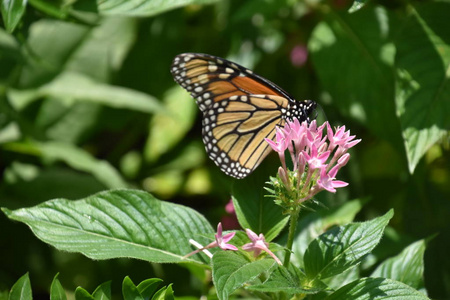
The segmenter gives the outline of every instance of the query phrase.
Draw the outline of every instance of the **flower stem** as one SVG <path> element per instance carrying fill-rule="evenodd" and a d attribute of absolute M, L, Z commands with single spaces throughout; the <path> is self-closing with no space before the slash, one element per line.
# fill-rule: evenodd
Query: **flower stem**
<path fill-rule="evenodd" d="M 288 268 L 290 261 L 291 252 L 294 239 L 299 216 L 300 208 L 296 208 L 290 215 L 290 221 L 288 237 L 287 244 L 287 249 L 285 258 L 283 263 L 284 267 Z"/>

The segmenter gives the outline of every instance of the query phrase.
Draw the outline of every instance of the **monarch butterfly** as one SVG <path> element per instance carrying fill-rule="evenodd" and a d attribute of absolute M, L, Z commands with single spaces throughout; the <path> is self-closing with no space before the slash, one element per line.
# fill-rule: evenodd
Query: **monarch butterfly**
<path fill-rule="evenodd" d="M 171 67 L 171 72 L 176 82 L 189 92 L 196 102 L 203 115 L 202 122 L 202 135 L 206 150 L 209 156 L 221 170 L 228 175 L 239 179 L 245 177 L 253 171 L 272 150 L 264 138 L 274 139 L 277 126 L 284 126 L 286 121 L 296 118 L 301 122 L 310 119 L 308 117 L 317 106 L 316 102 L 309 100 L 298 102 L 292 96 L 270 81 L 237 64 L 222 58 L 200 53 L 184 53 L 176 56 Z"/>

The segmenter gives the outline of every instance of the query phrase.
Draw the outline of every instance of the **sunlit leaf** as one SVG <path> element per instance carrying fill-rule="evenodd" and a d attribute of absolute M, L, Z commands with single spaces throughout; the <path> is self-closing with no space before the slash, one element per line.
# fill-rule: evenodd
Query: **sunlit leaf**
<path fill-rule="evenodd" d="M 393 211 L 391 210 L 385 215 L 372 220 L 361 223 L 354 223 L 339 227 L 333 228 L 326 232 L 310 243 L 304 255 L 304 264 L 306 276 L 312 281 L 319 279 L 324 279 L 339 274 L 348 269 L 358 264 L 365 255 L 369 253 L 379 242 L 383 234 L 384 229 L 393 215 Z"/>
<path fill-rule="evenodd" d="M 327 300 L 365 300 L 388 299 L 424 300 L 428 299 L 425 295 L 403 283 L 389 279 L 383 278 L 363 278 L 346 285 L 325 298 Z"/>
<path fill-rule="evenodd" d="M 396 98 L 397 110 L 402 128 L 410 172 L 412 173 L 421 158 L 427 150 L 450 130 L 450 120 L 447 115 L 450 110 L 450 62 L 450 30 L 447 24 L 450 11 L 450 3 L 444 2 L 430 2 L 414 7 L 407 21 L 402 26 L 402 31 L 398 34 L 395 42 L 397 49 L 395 60 L 397 68 L 397 75 Z"/>
<path fill-rule="evenodd" d="M 213 3 L 220 0 L 137 0 L 133 1 L 121 0 L 97 0 L 95 7 L 91 3 L 87 3 L 91 0 L 85 0 L 83 1 L 79 1 L 77 8 L 89 10 L 101 13 L 107 15 L 119 15 L 142 16 L 153 16 L 164 12 L 170 10 L 188 5 L 194 5 L 192 4 L 200 5 Z"/>
<path fill-rule="evenodd" d="M 16 27 L 20 21 L 25 11 L 26 6 L 27 2 L 26 0 L 1 0 L 0 6 L 3 22 L 6 28 L 9 32 L 13 32 Z"/>
<path fill-rule="evenodd" d="M 75 291 L 75 299 L 78 300 L 95 300 L 93 296 L 87 291 L 83 288 L 81 287 L 77 287 Z"/>
<path fill-rule="evenodd" d="M 363 7 L 367 2 L 369 0 L 354 0 L 352 5 L 348 11 L 349 13 L 353 13 L 357 11 Z"/>
<path fill-rule="evenodd" d="M 47 142 L 45 143 L 38 143 L 33 145 L 43 158 L 50 161 L 63 161 L 74 169 L 90 173 L 106 186 L 110 188 L 114 188 L 127 187 L 126 183 L 116 169 L 106 161 L 97 159 L 87 152 L 80 148 L 75 147 L 74 145 L 57 142 Z"/>
<path fill-rule="evenodd" d="M 224 299 L 228 299 L 231 294 L 237 289 L 243 286 L 247 282 L 253 280 L 263 272 L 268 271 L 275 263 L 273 259 L 264 259 L 251 262 L 240 255 L 231 251 L 221 251 L 214 254 L 212 261 L 213 280 L 217 291 L 218 298 L 222 300 Z"/>
<path fill-rule="evenodd" d="M 334 105 L 343 115 L 351 117 L 361 122 L 376 135 L 391 142 L 403 154 L 401 139 L 401 130 L 397 120 L 394 99 L 394 73 L 393 69 L 395 50 L 390 38 L 389 13 L 380 7 L 367 7 L 367 8 L 352 14 L 329 11 L 323 21 L 319 23 L 313 31 L 308 46 L 314 66 L 323 89 L 330 97 Z"/>
<path fill-rule="evenodd" d="M 295 238 L 294 237 L 292 262 L 297 265 L 303 268 L 303 258 L 305 251 L 312 240 L 313 240 L 333 226 L 345 225 L 353 221 L 355 215 L 359 212 L 363 205 L 364 201 L 362 200 L 353 200 L 347 202 L 340 206 L 332 209 L 322 209 L 316 212 L 311 213 L 300 220 L 297 226 L 298 232 Z"/>
<path fill-rule="evenodd" d="M 30 300 L 32 299 L 32 295 L 31 284 L 30 282 L 28 273 L 27 273 L 21 277 L 13 286 L 9 294 L 9 298 L 10 300 L 17 299 L 26 300 Z"/>
<path fill-rule="evenodd" d="M 388 278 L 402 282 L 416 289 L 420 289 L 424 287 L 424 283 L 423 279 L 424 273 L 424 253 L 426 248 L 426 244 L 425 240 L 420 240 L 406 247 L 401 253 L 394 257 L 388 259 L 378 266 L 371 275 L 373 277 L 381 277 Z"/>
<path fill-rule="evenodd" d="M 122 291 L 123 299 L 126 300 L 144 300 L 144 297 L 139 293 L 138 289 L 134 284 L 131 279 L 127 276 L 126 276 L 123 281 L 122 286 Z"/>
<path fill-rule="evenodd" d="M 9 218 L 27 224 L 38 238 L 62 251 L 77 252 L 81 253 L 92 259 L 108 259 L 122 257 L 134 258 L 158 263 L 195 261 L 199 256 L 183 260 L 184 255 L 193 251 L 188 240 L 193 239 L 205 245 L 209 243 L 203 236 L 212 235 L 213 229 L 204 217 L 192 209 L 179 205 L 158 200 L 151 195 L 143 191 L 122 189 L 99 193 L 81 200 L 73 201 L 62 199 L 51 200 L 34 207 L 15 210 L 2 209 Z"/>
<path fill-rule="evenodd" d="M 246 178 L 234 182 L 232 195 L 233 202 L 238 220 L 242 228 L 248 228 L 258 234 L 263 233 L 267 241 L 271 241 L 278 235 L 288 222 L 289 217 L 283 214 L 281 207 L 275 204 L 273 198 L 265 197 L 266 193 L 264 187 L 269 176 L 261 166 L 258 171 Z"/>
<path fill-rule="evenodd" d="M 50 300 L 63 300 L 67 299 L 67 297 L 65 291 L 57 277 L 58 277 L 58 273 L 54 278 L 51 285 L 50 292 Z"/>
<path fill-rule="evenodd" d="M 106 282 L 97 287 L 93 293 L 94 294 L 92 294 L 95 300 L 110 300 L 111 298 L 111 281 L 107 281 L 109 282 Z"/>
<path fill-rule="evenodd" d="M 147 94 L 127 88 L 97 82 L 82 74 L 70 72 L 66 72 L 61 74 L 52 81 L 39 89 L 37 95 L 39 97 L 45 96 L 66 99 L 75 99 L 81 101 L 87 101 L 117 108 L 133 109 L 138 111 L 150 113 L 163 110 L 157 99 Z"/>

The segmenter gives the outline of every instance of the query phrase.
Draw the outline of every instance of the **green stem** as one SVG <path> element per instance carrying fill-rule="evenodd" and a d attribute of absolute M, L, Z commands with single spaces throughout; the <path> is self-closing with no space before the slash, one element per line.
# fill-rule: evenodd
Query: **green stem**
<path fill-rule="evenodd" d="M 287 249 L 286 254 L 283 265 L 284 267 L 288 268 L 290 261 L 291 252 L 297 226 L 300 209 L 296 208 L 290 215 L 290 221 L 288 237 L 287 244 Z"/>

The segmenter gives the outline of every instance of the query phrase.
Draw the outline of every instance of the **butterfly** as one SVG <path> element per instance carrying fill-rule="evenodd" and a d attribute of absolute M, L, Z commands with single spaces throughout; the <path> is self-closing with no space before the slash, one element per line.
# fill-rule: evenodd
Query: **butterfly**
<path fill-rule="evenodd" d="M 203 115 L 202 122 L 202 135 L 206 150 L 211 160 L 224 172 L 228 175 L 239 179 L 246 177 L 256 168 L 271 151 L 269 145 L 264 139 L 275 139 L 277 125 L 283 127 L 286 121 L 296 118 L 300 121 L 309 121 L 309 115 L 315 110 L 317 103 L 311 100 L 297 101 L 289 94 L 275 84 L 246 68 L 228 60 L 207 54 L 193 53 L 185 53 L 175 56 L 171 68 L 171 72 L 176 82 L 189 92 L 196 102 Z"/>

